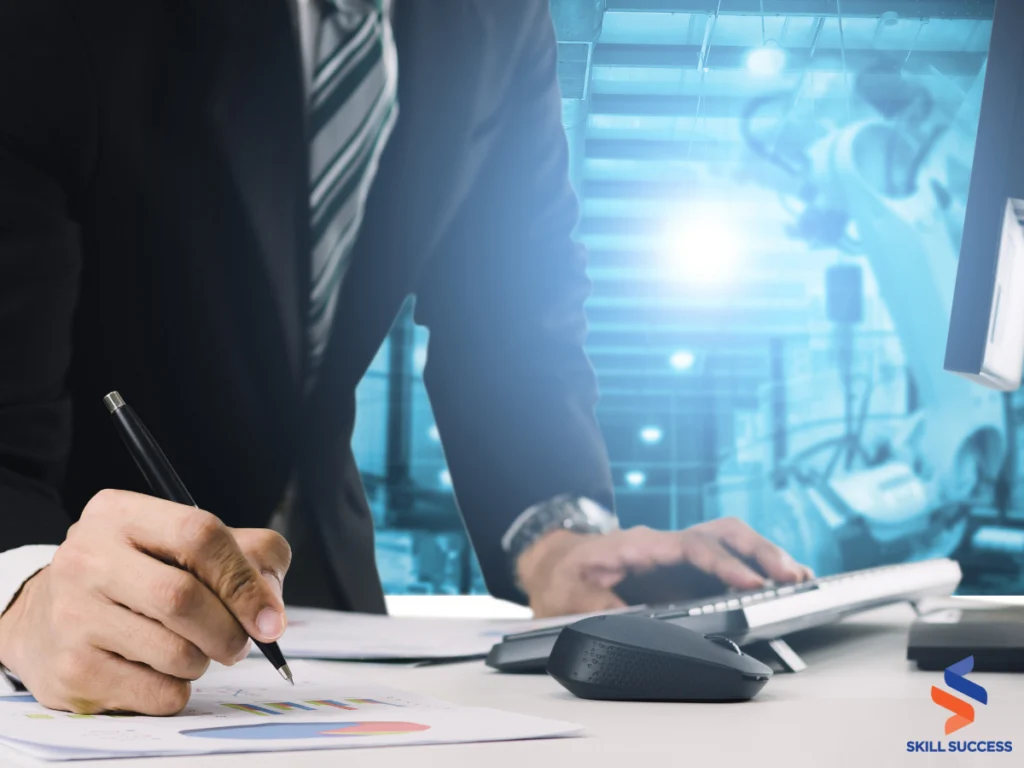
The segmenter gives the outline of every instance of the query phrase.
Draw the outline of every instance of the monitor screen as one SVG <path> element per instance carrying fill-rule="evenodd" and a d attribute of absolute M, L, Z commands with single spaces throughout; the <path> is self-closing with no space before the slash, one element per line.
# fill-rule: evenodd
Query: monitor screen
<path fill-rule="evenodd" d="M 945 369 L 1002 392 L 1020 388 L 1024 350 L 1024 234 L 1021 223 L 1024 219 L 1024 44 L 1024 4 L 1014 0 L 1001 0 L 996 5 L 972 171 L 946 351 Z"/>

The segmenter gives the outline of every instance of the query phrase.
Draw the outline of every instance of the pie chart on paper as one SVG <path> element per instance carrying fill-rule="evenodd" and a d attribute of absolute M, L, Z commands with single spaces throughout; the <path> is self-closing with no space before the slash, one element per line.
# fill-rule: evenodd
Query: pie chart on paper
<path fill-rule="evenodd" d="M 363 736 L 392 736 L 427 731 L 431 726 L 416 723 L 393 721 L 348 721 L 346 722 L 316 722 L 304 723 L 300 722 L 264 723 L 250 725 L 230 726 L 184 730 L 180 734 L 193 737 L 220 739 L 274 740 L 299 739 L 332 739 Z"/>

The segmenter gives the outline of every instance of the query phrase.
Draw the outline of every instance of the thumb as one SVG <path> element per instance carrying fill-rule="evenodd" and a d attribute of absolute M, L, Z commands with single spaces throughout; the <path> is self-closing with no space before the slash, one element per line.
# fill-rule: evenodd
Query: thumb
<path fill-rule="evenodd" d="M 270 570 L 261 570 L 260 572 L 270 588 L 279 599 L 283 602 L 283 578 L 276 573 Z"/>
<path fill-rule="evenodd" d="M 670 532 L 657 531 L 641 526 L 629 529 L 616 531 L 594 539 L 591 545 L 578 551 L 578 555 L 584 578 L 597 586 L 608 589 L 621 581 L 630 573 L 642 573 L 657 567 L 675 564 L 683 557 L 678 537 Z"/>
<path fill-rule="evenodd" d="M 627 568 L 622 566 L 608 564 L 610 565 L 593 565 L 586 567 L 582 570 L 582 577 L 584 581 L 595 587 L 606 590 L 610 589 L 623 580 L 629 572 Z"/>
<path fill-rule="evenodd" d="M 286 540 L 274 531 L 267 529 L 231 529 L 239 547 L 254 567 L 259 572 L 278 598 L 283 600 L 283 582 L 291 562 L 291 550 Z"/>

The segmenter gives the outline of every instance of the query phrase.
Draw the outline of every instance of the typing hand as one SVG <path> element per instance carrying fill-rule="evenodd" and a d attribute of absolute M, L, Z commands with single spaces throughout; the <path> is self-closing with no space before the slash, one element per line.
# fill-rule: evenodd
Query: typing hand
<path fill-rule="evenodd" d="M 0 659 L 45 706 L 80 713 L 123 711 L 152 715 L 172 715 L 183 709 L 190 695 L 190 683 L 205 673 L 211 659 L 230 666 L 243 658 L 249 650 L 249 636 L 268 643 L 282 635 L 286 621 L 280 587 L 290 562 L 290 550 L 284 539 L 270 530 L 231 530 L 208 512 L 142 495 L 118 491 L 103 491 L 91 500 L 48 566 L 29 581 L 0 621 Z"/>
<path fill-rule="evenodd" d="M 546 535 L 521 555 L 517 564 L 519 579 L 529 598 L 531 608 L 538 617 L 605 611 L 625 607 L 626 603 L 614 590 L 631 574 L 648 572 L 656 568 L 688 564 L 716 578 L 723 584 L 722 591 L 729 587 L 745 590 L 764 586 L 766 576 L 779 582 L 799 582 L 814 576 L 808 568 L 797 563 L 784 551 L 735 518 L 724 518 L 694 526 L 682 531 L 658 531 L 641 526 L 597 536 L 558 530 Z M 687 585 L 679 585 L 681 593 Z"/>

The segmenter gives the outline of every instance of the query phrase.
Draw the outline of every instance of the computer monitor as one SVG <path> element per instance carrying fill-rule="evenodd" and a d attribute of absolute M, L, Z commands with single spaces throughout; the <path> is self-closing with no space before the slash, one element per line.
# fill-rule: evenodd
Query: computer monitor
<path fill-rule="evenodd" d="M 1012 392 L 1020 387 L 1024 356 L 1024 42 L 1024 0 L 996 0 L 985 82 L 946 349 L 944 368 L 993 389 Z"/>

